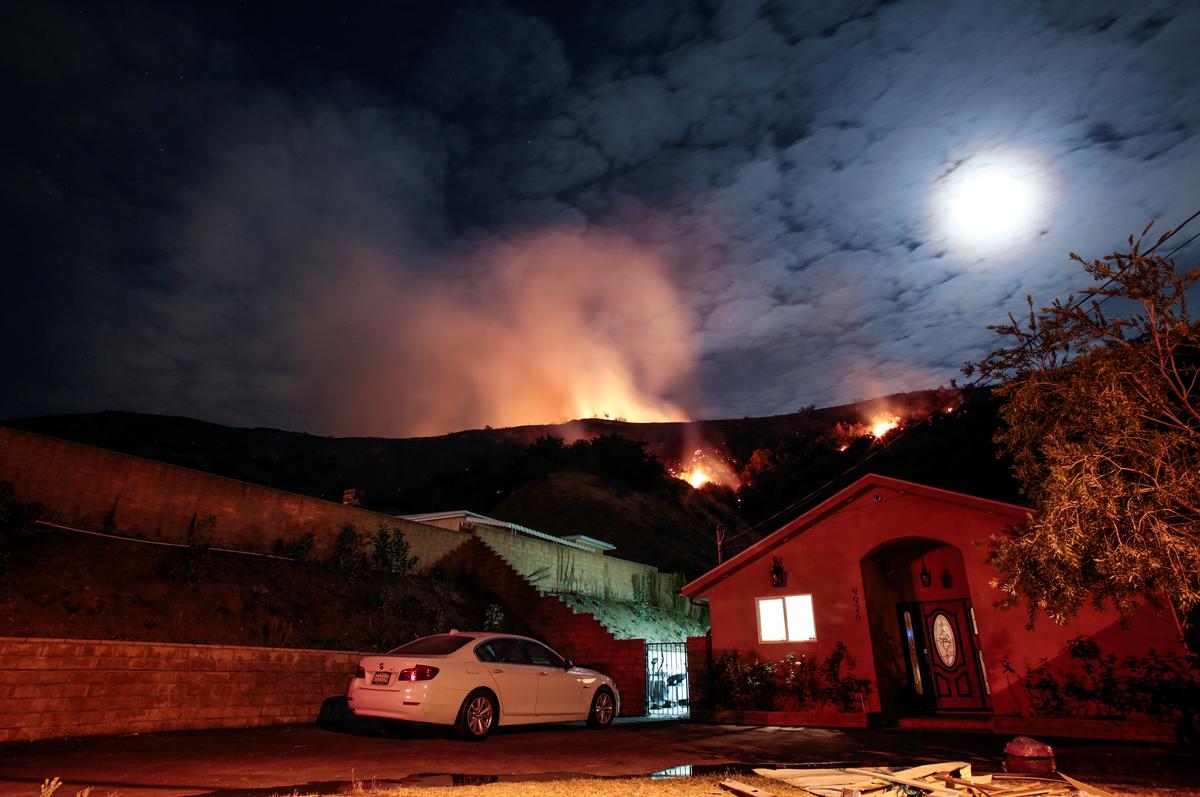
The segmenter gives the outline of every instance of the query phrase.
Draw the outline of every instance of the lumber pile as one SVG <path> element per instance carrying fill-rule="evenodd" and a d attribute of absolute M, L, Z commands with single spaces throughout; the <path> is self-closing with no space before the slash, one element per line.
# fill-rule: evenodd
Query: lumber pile
<path fill-rule="evenodd" d="M 754 769 L 755 774 L 784 782 L 817 797 L 1071 797 L 1080 794 L 1106 797 L 1104 792 L 1064 776 L 1061 780 L 1006 776 L 974 775 L 970 764 L 962 762 L 940 762 L 908 768 Z M 721 783 L 722 787 L 737 794 L 741 791 Z M 765 797 L 760 790 L 754 797 Z M 741 792 L 740 797 L 751 797 Z"/>

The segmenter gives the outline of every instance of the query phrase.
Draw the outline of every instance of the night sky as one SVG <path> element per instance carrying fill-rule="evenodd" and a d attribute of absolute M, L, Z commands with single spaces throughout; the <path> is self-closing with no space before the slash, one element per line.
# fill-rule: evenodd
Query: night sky
<path fill-rule="evenodd" d="M 0 17 L 5 116 L 2 153 L 5 244 L 1 417 L 121 408 L 329 434 L 412 435 L 608 414 L 635 420 L 766 415 L 946 383 L 999 340 L 985 328 L 1022 309 L 1027 292 L 1042 302 L 1085 286 L 1069 251 L 1101 257 L 1154 218 L 1164 230 L 1200 208 L 1200 3 L 1012 2 L 483 2 L 269 4 L 65 3 L 6 3 Z M 1200 242 L 1179 253 L 1189 265 Z"/>

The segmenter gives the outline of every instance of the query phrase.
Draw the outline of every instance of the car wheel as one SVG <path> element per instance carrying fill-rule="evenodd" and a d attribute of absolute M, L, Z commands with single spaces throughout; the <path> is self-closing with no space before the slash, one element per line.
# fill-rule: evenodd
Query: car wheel
<path fill-rule="evenodd" d="M 498 707 L 495 697 L 485 690 L 478 690 L 468 695 L 461 708 L 455 724 L 456 733 L 462 738 L 474 741 L 481 741 L 489 735 L 497 723 L 498 719 Z"/>
<path fill-rule="evenodd" d="M 376 718 L 378 723 L 384 732 L 391 734 L 401 734 L 408 730 L 411 726 L 411 722 L 402 720 L 380 718 Z"/>
<path fill-rule="evenodd" d="M 612 722 L 615 715 L 615 699 L 612 692 L 606 688 L 601 688 L 594 696 L 586 722 L 588 726 L 594 728 L 607 728 Z"/>

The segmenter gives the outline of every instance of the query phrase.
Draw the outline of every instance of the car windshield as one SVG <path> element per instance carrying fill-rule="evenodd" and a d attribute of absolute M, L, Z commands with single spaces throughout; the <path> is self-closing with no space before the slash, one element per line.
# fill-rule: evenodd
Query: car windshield
<path fill-rule="evenodd" d="M 455 634 L 453 635 L 438 635 L 421 638 L 413 641 L 389 651 L 389 655 L 394 654 L 429 655 L 447 655 L 458 650 L 474 638 L 469 636 Z"/>

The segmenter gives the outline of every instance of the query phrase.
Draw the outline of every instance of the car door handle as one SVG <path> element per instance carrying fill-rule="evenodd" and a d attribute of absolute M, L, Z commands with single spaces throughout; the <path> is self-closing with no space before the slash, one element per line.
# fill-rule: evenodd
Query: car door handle
<path fill-rule="evenodd" d="M 502 673 L 504 672 L 503 668 L 494 668 L 493 671 L 495 673 Z"/>
<path fill-rule="evenodd" d="M 540 671 L 539 674 L 539 675 L 544 677 L 548 675 L 548 673 L 544 671 Z"/>

